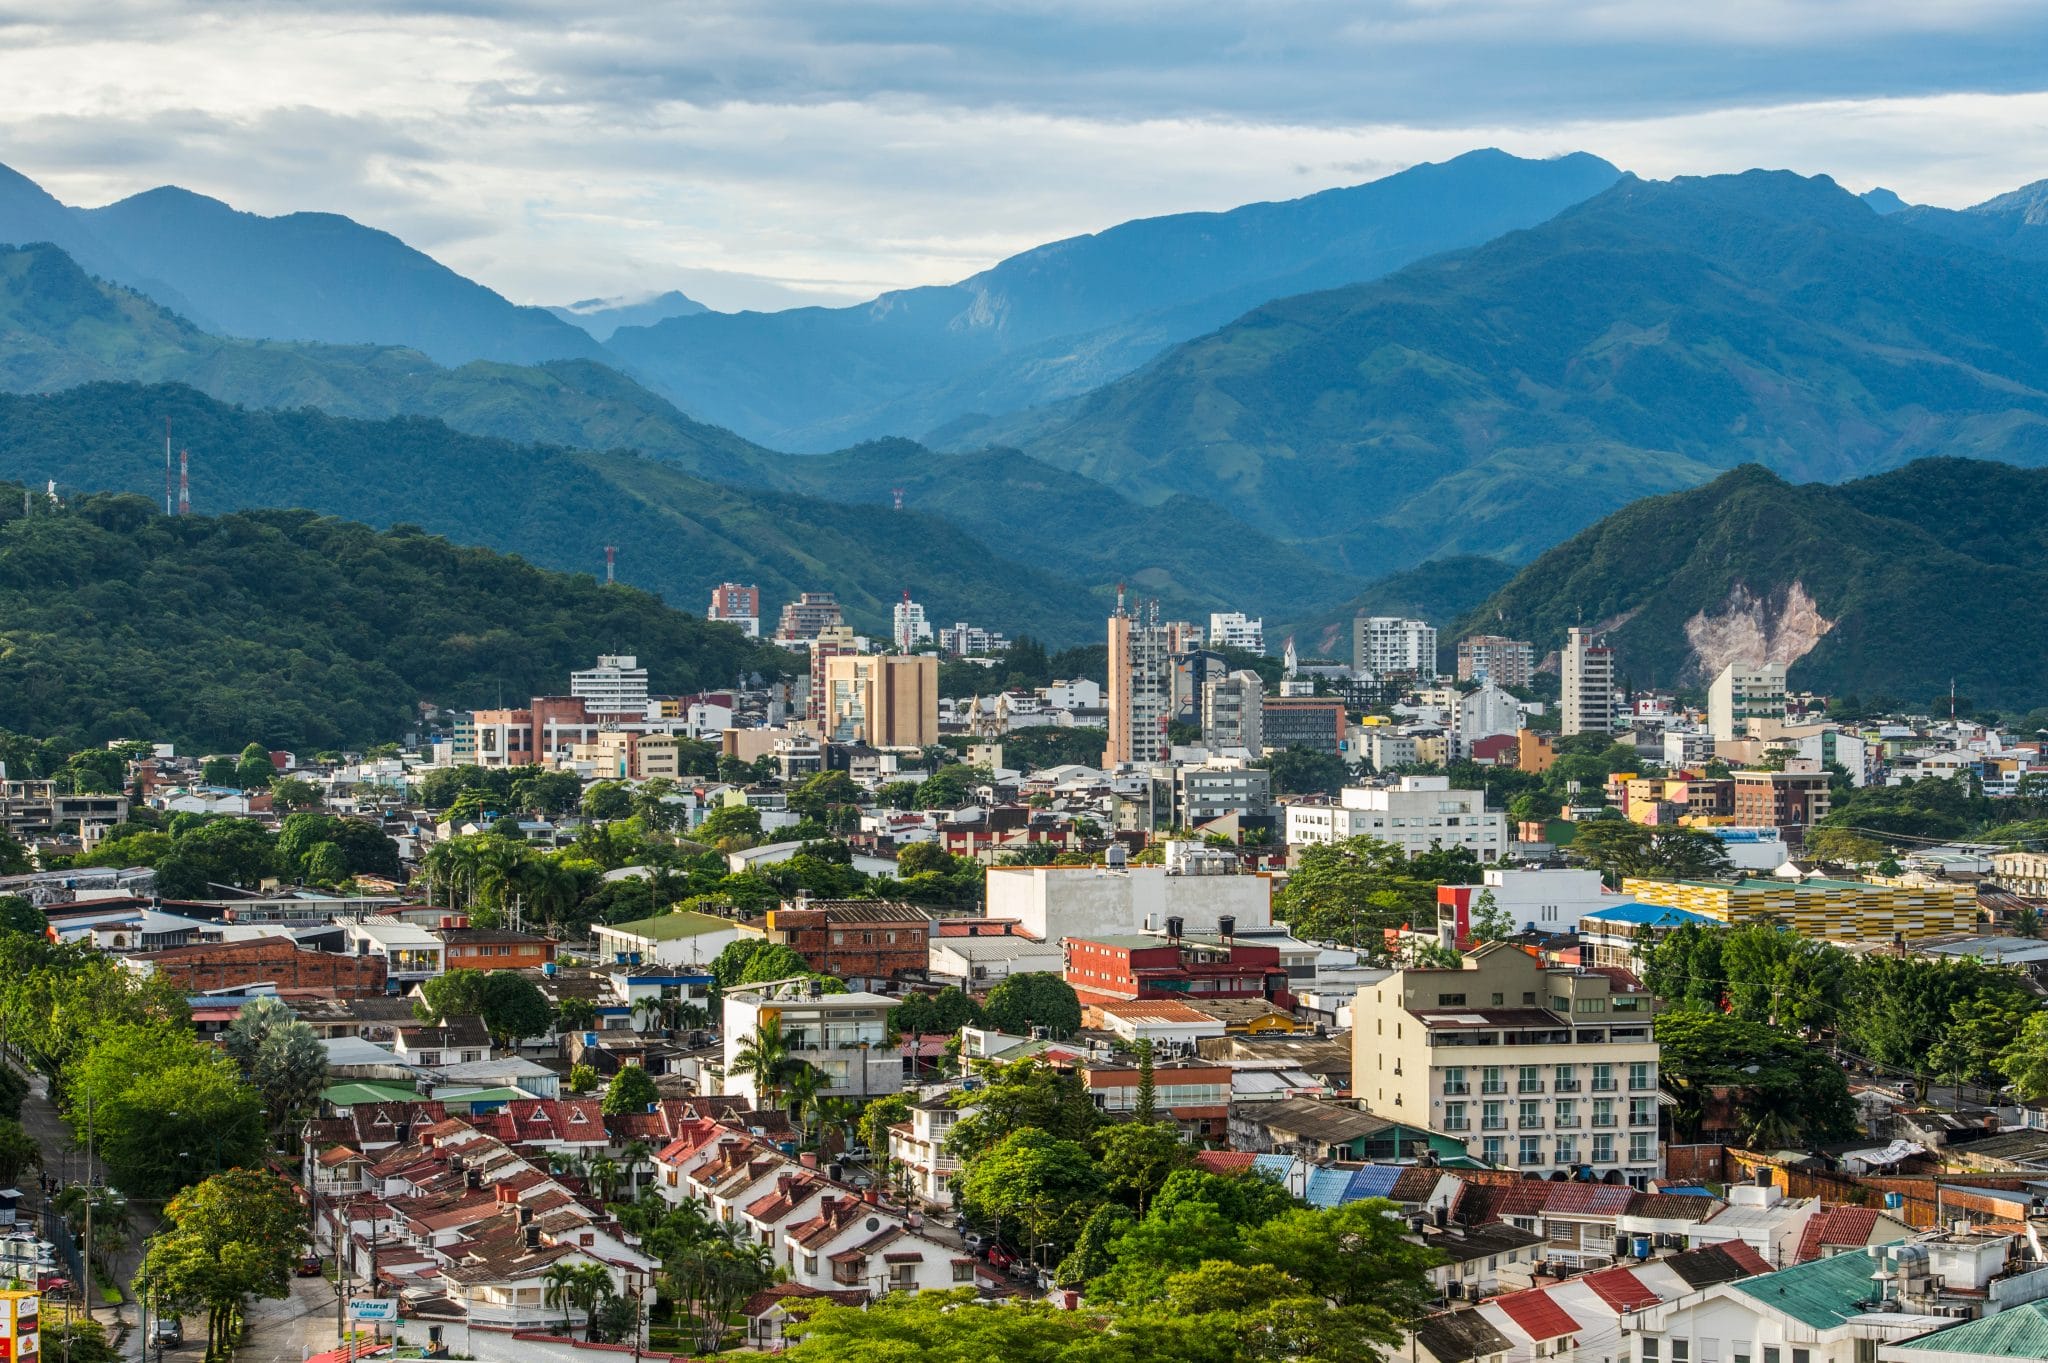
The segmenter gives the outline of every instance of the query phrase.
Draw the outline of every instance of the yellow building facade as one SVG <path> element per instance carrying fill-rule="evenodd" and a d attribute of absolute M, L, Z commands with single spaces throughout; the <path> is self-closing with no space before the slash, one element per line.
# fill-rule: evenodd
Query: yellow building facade
<path fill-rule="evenodd" d="M 1687 909 L 1735 926 L 1774 919 L 1809 937 L 1870 940 L 1917 939 L 1974 930 L 1978 919 L 1973 886 L 1900 886 L 1829 880 L 1788 881 L 1753 880 L 1742 883 L 1676 882 L 1630 878 L 1623 881 L 1622 892 L 1641 903 Z"/>

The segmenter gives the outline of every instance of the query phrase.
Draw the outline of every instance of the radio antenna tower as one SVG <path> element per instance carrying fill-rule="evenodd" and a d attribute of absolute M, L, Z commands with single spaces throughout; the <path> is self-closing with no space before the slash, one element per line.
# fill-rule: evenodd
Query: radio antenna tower
<path fill-rule="evenodd" d="M 164 511 L 166 516 L 172 515 L 174 510 L 173 499 L 174 495 L 172 461 L 171 419 L 167 416 L 165 420 L 164 475 Z"/>
<path fill-rule="evenodd" d="M 905 490 L 900 487 L 892 488 L 893 506 L 894 510 L 899 511 L 903 510 Z"/>
<path fill-rule="evenodd" d="M 615 581 L 615 572 L 616 546 L 608 545 L 605 547 L 606 569 L 606 576 L 605 580 L 607 585 L 613 585 Z"/>
<path fill-rule="evenodd" d="M 182 517 L 190 515 L 189 468 L 189 452 L 181 449 L 179 453 L 179 468 L 177 514 Z"/>

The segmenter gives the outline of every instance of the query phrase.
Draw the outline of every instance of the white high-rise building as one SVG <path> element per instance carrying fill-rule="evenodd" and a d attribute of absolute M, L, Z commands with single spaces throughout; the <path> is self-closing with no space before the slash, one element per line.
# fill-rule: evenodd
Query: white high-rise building
<path fill-rule="evenodd" d="M 1722 669 L 1710 685 L 1708 695 L 1709 731 L 1718 744 L 1749 736 L 1749 720 L 1755 718 L 1782 720 L 1785 716 L 1787 667 L 1781 663 L 1765 663 L 1755 668 L 1732 664 Z"/>
<path fill-rule="evenodd" d="M 645 717 L 648 709 L 648 672 L 637 665 L 637 657 L 630 655 L 605 655 L 599 657 L 595 668 L 571 672 L 570 695 L 582 700 L 588 713 L 594 716 Z"/>
<path fill-rule="evenodd" d="M 1258 654 L 1265 653 L 1262 618 L 1250 619 L 1240 612 L 1211 613 L 1207 640 L 1210 647 L 1231 647 Z"/>
<path fill-rule="evenodd" d="M 1212 749 L 1242 747 L 1255 758 L 1263 754 L 1263 728 L 1264 684 L 1256 672 L 1240 670 L 1206 682 L 1202 689 L 1200 719 L 1203 742 Z"/>
<path fill-rule="evenodd" d="M 901 652 L 912 652 L 918 644 L 933 640 L 933 631 L 923 606 L 906 596 L 893 606 L 891 640 Z"/>
<path fill-rule="evenodd" d="M 1597 642 L 1594 631 L 1575 626 L 1569 630 L 1567 643 L 1562 656 L 1561 711 L 1561 733 L 1566 736 L 1583 732 L 1610 733 L 1614 731 L 1616 703 L 1612 649 Z"/>
<path fill-rule="evenodd" d="M 1437 669 L 1437 630 L 1422 620 L 1359 615 L 1354 622 L 1354 666 L 1358 671 L 1375 675 L 1402 672 L 1433 679 Z"/>

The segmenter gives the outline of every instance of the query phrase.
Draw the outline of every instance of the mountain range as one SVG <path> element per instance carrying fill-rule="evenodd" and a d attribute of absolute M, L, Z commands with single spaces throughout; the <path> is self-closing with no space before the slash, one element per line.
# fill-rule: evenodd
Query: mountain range
<path fill-rule="evenodd" d="M 1585 153 L 1536 162 L 1489 150 L 1290 201 L 1138 220 L 1026 251 L 953 285 L 894 291 L 858 306 L 761 313 L 698 313 L 613 333 L 608 346 L 623 363 L 694 415 L 777 448 L 813 452 L 880 436 L 916 436 L 970 414 L 1012 411 L 1082 392 L 1129 372 L 1172 344 L 1200 335 L 1270 299 L 1377 277 L 1414 261 L 1536 223 L 1613 183 L 1618 170 Z"/>
<path fill-rule="evenodd" d="M 2048 704 L 2048 682 L 2040 667 L 2048 626 L 2048 471 L 1985 461 L 1937 458 L 1839 485 L 1793 484 L 1759 465 L 1744 465 L 1701 487 L 1636 502 L 1546 553 L 1459 622 L 1459 631 L 1499 632 L 1555 648 L 1574 623 L 1602 629 L 1617 651 L 1617 672 L 1636 686 L 1702 686 L 1727 663 L 1785 662 L 1796 688 L 1923 703 L 1956 689 L 1981 705 L 2025 708 Z"/>
<path fill-rule="evenodd" d="M 214 199 L 174 187 L 157 188 L 93 210 L 67 207 L 22 175 L 0 166 L 0 242 L 57 244 L 90 272 L 147 295 L 202 329 L 233 338 L 408 346 L 446 365 L 484 359 L 517 364 L 568 358 L 599 359 L 604 350 L 589 333 L 541 308 L 518 306 L 390 235 L 336 214 L 304 212 L 269 218 L 236 210 Z"/>
<path fill-rule="evenodd" d="M 2048 335 L 2038 321 L 2048 297 L 2041 268 L 1925 229 L 1926 215 L 1878 213 L 1825 178 L 1756 172 L 1654 183 L 1630 178 L 1538 226 L 1416 265 L 1378 282 L 1274 301 L 1084 397 L 951 437 L 1011 446 L 1145 500 L 1196 489 L 1256 527 L 1316 549 L 1349 570 L 1370 576 L 1459 552 L 1523 560 L 1639 496 L 1691 486 L 1752 459 L 1795 478 L 1843 479 L 1896 466 L 1921 455 L 1952 452 L 2032 464 L 2048 460 Z"/>

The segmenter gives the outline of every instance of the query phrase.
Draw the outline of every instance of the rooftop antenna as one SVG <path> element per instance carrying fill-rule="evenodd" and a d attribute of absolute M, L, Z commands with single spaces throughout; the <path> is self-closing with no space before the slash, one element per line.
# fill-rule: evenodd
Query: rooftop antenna
<path fill-rule="evenodd" d="M 613 585 L 615 581 L 615 574 L 616 546 L 608 545 L 605 547 L 606 569 L 606 576 L 605 580 L 607 585 Z"/>
<path fill-rule="evenodd" d="M 174 511 L 173 499 L 174 495 L 172 461 L 171 419 L 166 415 L 165 422 L 164 470 L 164 511 L 166 516 L 172 515 Z"/>
<path fill-rule="evenodd" d="M 892 494 L 894 510 L 899 511 L 903 510 L 904 496 L 905 490 L 899 486 L 891 490 Z"/>
<path fill-rule="evenodd" d="M 177 514 L 182 517 L 190 515 L 189 470 L 189 452 L 181 449 L 179 453 L 179 477 Z"/>

